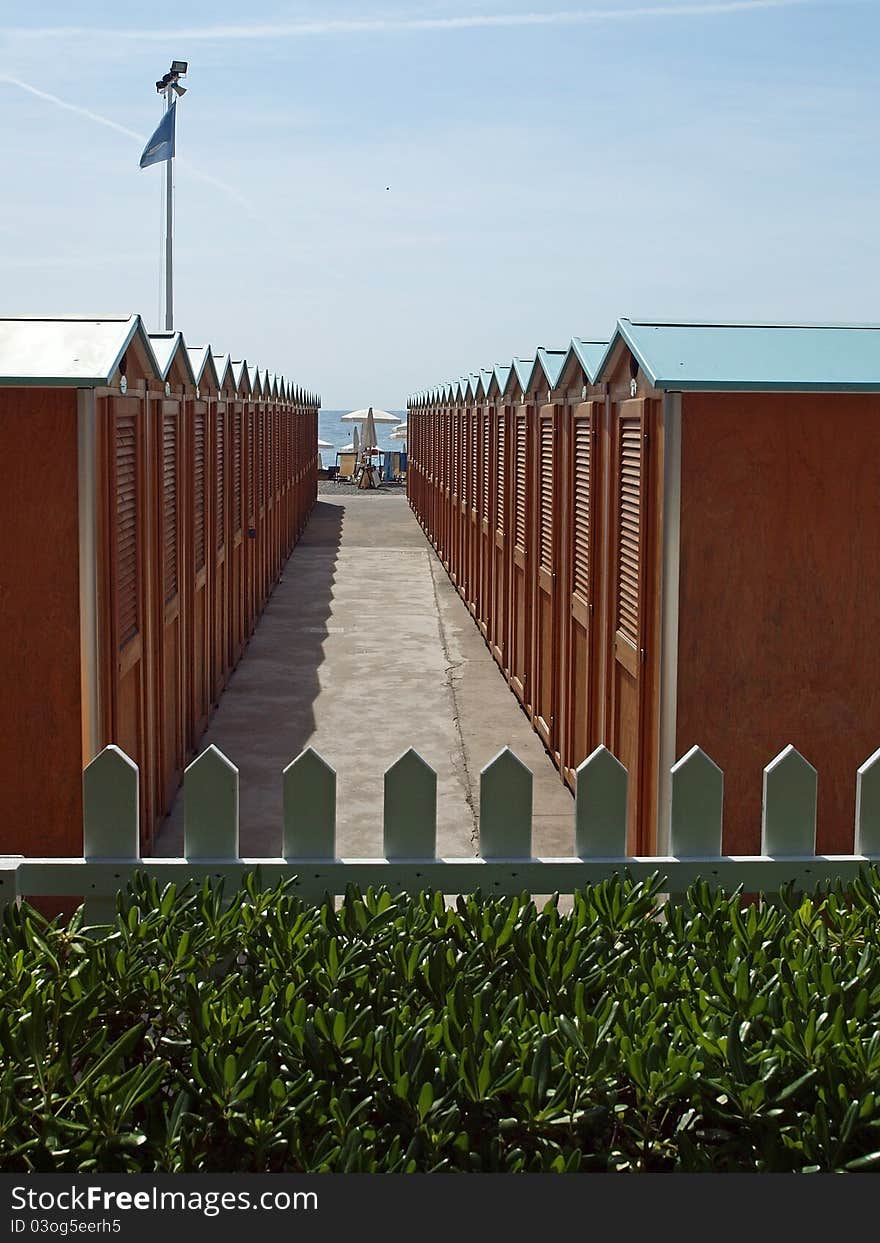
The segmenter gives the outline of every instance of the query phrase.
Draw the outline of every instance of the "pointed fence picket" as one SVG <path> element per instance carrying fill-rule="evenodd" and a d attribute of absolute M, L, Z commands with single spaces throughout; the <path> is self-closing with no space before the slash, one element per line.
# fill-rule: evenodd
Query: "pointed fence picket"
<path fill-rule="evenodd" d="M 115 896 L 135 870 L 178 884 L 213 876 L 235 884 L 258 866 L 266 885 L 289 877 L 307 898 L 342 893 L 349 883 L 413 891 L 432 889 L 447 893 L 481 891 L 498 894 L 567 892 L 625 871 L 637 879 L 660 872 L 670 893 L 679 894 L 698 878 L 751 892 L 769 891 L 789 882 L 802 889 L 853 877 L 869 862 L 880 863 L 880 749 L 856 773 L 856 813 L 853 855 L 815 855 L 817 771 L 790 745 L 763 770 L 762 855 L 722 856 L 723 772 L 698 746 L 691 749 L 670 771 L 669 856 L 633 857 L 626 854 L 628 776 L 624 766 L 603 746 L 598 747 L 577 769 L 572 857 L 539 859 L 532 856 L 532 773 L 507 747 L 480 772 L 479 855 L 471 858 L 437 858 L 437 774 L 416 751 L 409 749 L 384 774 L 383 857 L 352 860 L 336 857 L 336 773 L 312 748 L 303 751 L 282 772 L 283 812 L 277 857 L 255 859 L 239 854 L 239 774 L 233 762 L 211 745 L 187 767 L 184 777 L 184 857 L 173 859 L 139 857 L 139 776 L 136 764 L 116 746 L 108 746 L 84 769 L 84 856 L 74 859 L 0 857 L 0 898 L 32 894 L 85 896 L 87 922 L 101 923 L 112 913 Z"/>

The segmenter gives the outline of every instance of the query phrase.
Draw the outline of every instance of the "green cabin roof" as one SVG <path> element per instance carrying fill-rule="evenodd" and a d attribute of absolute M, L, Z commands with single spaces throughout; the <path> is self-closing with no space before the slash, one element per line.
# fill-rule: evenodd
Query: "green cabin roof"
<path fill-rule="evenodd" d="M 880 324 L 771 324 L 634 321 L 622 318 L 603 358 L 597 378 L 603 378 L 617 341 L 624 340 L 653 386 L 664 391 L 815 391 L 819 392 L 880 391 Z"/>

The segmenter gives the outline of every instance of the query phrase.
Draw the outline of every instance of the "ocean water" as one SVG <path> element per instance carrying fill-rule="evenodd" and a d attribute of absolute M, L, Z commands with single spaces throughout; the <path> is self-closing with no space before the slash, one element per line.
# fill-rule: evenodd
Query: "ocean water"
<path fill-rule="evenodd" d="M 320 409 L 319 414 L 319 439 L 327 441 L 334 445 L 333 449 L 319 449 L 322 466 L 326 467 L 336 464 L 336 451 L 351 443 L 353 427 L 358 426 L 359 436 L 362 427 L 341 420 L 348 410 L 328 410 Z M 378 423 L 376 427 L 379 448 L 385 450 L 403 450 L 405 442 L 389 439 L 390 434 L 398 424 Z M 407 415 L 406 410 L 389 410 L 388 412 L 396 415 L 405 423 Z"/>

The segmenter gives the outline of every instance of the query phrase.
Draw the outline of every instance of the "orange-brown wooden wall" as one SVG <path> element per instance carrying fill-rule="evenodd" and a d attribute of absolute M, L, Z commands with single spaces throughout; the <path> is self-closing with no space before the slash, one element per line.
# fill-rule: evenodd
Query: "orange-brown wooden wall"
<path fill-rule="evenodd" d="M 96 614 L 93 619 L 98 691 L 97 745 L 118 744 L 140 767 L 142 849 L 149 848 L 229 676 L 309 516 L 317 494 L 317 404 L 258 394 L 240 401 L 232 393 L 196 396 L 188 385 L 174 384 L 169 396 L 138 368 L 142 360 L 130 352 L 126 392 L 115 382 L 93 397 L 95 417 Z M 76 389 L 0 388 L 0 450 L 5 482 L 0 497 L 0 599 L 4 644 L 0 706 L 0 852 L 33 855 L 78 855 L 82 847 L 82 767 L 90 758 L 84 716 L 90 672 L 81 662 L 78 405 Z"/>
<path fill-rule="evenodd" d="M 682 397 L 680 586 L 677 717 L 677 755 L 698 742 L 723 770 L 725 787 L 725 848 L 733 854 L 759 850 L 763 767 L 789 742 L 818 769 L 818 851 L 842 854 L 852 850 L 856 770 L 880 743 L 880 645 L 880 466 L 876 455 L 880 398 L 861 395 L 686 395 Z"/>
<path fill-rule="evenodd" d="M 81 770 L 80 625 L 78 557 L 78 489 L 76 392 L 68 390 L 0 389 L 0 459 L 3 481 L 0 490 L 0 623 L 2 627 L 0 710 L 0 852 L 18 854 L 26 841 L 32 854 L 66 854 L 82 820 L 81 781 L 64 781 L 64 774 Z"/>
<path fill-rule="evenodd" d="M 818 850 L 831 853 L 852 851 L 856 770 L 880 744 L 880 647 L 880 477 L 876 449 L 880 397 L 865 395 L 681 395 L 679 599 L 663 598 L 664 539 L 675 541 L 663 494 L 667 432 L 662 398 L 639 372 L 633 396 L 631 359 L 625 350 L 611 363 L 603 390 L 532 393 L 417 403 L 409 411 L 408 495 L 413 507 L 507 680 L 569 785 L 576 767 L 601 741 L 626 765 L 630 776 L 629 850 L 656 852 L 663 782 L 660 766 L 661 721 L 675 720 L 672 761 L 699 744 L 724 771 L 724 850 L 735 854 L 759 851 L 763 768 L 790 742 L 819 770 Z M 677 688 L 663 680 L 663 609 L 677 628 Z M 661 684 L 675 702 L 660 705 Z"/>
<path fill-rule="evenodd" d="M 317 487 L 317 408 L 266 395 L 240 401 L 231 393 L 148 395 L 145 418 L 143 398 L 129 396 L 98 399 L 99 457 L 104 535 L 100 579 L 106 587 L 101 648 L 103 655 L 103 745 L 114 741 L 136 760 L 141 770 L 142 848 L 148 851 L 157 826 L 170 809 L 184 766 L 194 753 L 216 705 L 314 504 Z M 130 481 L 121 473 L 136 451 L 134 535 Z"/>

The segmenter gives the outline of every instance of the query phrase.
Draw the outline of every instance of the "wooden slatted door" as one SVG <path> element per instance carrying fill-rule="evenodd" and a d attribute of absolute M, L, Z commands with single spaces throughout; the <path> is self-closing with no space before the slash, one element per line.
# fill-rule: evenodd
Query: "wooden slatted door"
<path fill-rule="evenodd" d="M 168 812 L 182 776 L 185 759 L 185 716 L 183 674 L 185 641 L 181 590 L 182 540 L 182 419 L 179 401 L 166 400 L 161 402 L 161 435 L 158 440 L 157 482 L 158 534 L 156 545 L 158 568 L 155 580 L 161 586 L 155 608 L 159 623 L 158 665 L 156 683 L 159 754 L 159 812 Z"/>
<path fill-rule="evenodd" d="M 213 529 L 212 533 L 213 557 L 212 623 L 213 699 L 216 704 L 228 678 L 229 668 L 229 577 L 230 559 L 227 555 L 229 545 L 228 532 L 229 513 L 228 478 L 228 416 L 225 402 L 217 402 L 214 409 L 213 464 Z"/>
<path fill-rule="evenodd" d="M 468 434 L 469 438 L 468 459 L 468 478 L 467 499 L 468 505 L 466 517 L 467 531 L 466 566 L 466 578 L 465 582 L 466 600 L 473 616 L 477 617 L 477 609 L 479 573 L 479 547 L 480 535 L 478 513 L 479 463 L 479 436 L 478 427 L 481 416 L 476 408 L 471 408 L 468 419 Z"/>
<path fill-rule="evenodd" d="M 244 548 L 245 592 L 245 633 L 247 639 L 253 633 L 257 611 L 258 578 L 257 535 L 256 430 L 256 415 L 254 405 L 248 402 L 246 410 L 244 458 L 245 464 L 244 476 L 246 527 L 246 538 Z"/>
<path fill-rule="evenodd" d="M 536 536 L 534 618 L 534 700 L 535 726 L 544 744 L 552 753 L 558 750 L 556 726 L 558 714 L 556 703 L 558 688 L 558 626 L 556 604 L 556 584 L 558 560 L 558 517 L 556 511 L 556 439 L 557 431 L 556 408 L 553 404 L 541 408 L 537 423 Z"/>
<path fill-rule="evenodd" d="M 242 403 L 235 402 L 230 416 L 232 440 L 231 456 L 230 537 L 231 541 L 230 562 L 230 663 L 233 667 L 240 658 L 243 650 L 245 637 L 245 610 L 244 527 L 245 521 L 244 502 L 245 498 L 244 479 L 244 415 Z"/>
<path fill-rule="evenodd" d="M 509 648 L 510 610 L 508 596 L 509 584 L 507 530 L 508 515 L 509 473 L 507 466 L 507 407 L 498 406 L 493 419 L 494 445 L 493 503 L 491 509 L 493 566 L 491 592 L 490 642 L 492 654 L 505 674 L 509 674 L 507 659 Z"/>
<path fill-rule="evenodd" d="M 208 409 L 206 401 L 195 401 L 191 407 L 190 433 L 191 439 L 190 451 L 191 473 L 189 488 L 189 530 L 191 534 L 189 564 L 189 597 L 187 610 L 190 675 L 190 724 L 188 746 L 192 751 L 207 726 L 210 707 L 210 639 L 211 611 L 209 595 L 209 540 L 208 511 L 210 495 Z"/>
<path fill-rule="evenodd" d="M 644 737 L 645 677 L 645 624 L 648 610 L 647 589 L 647 525 L 650 501 L 648 484 L 645 400 L 640 399 L 621 402 L 614 421 L 615 459 L 612 521 L 613 541 L 613 561 L 611 590 L 609 594 L 611 644 L 608 728 L 611 749 L 629 772 L 628 848 L 635 853 L 641 845 L 638 829 L 643 813 L 641 799 L 646 741 Z"/>
<path fill-rule="evenodd" d="M 565 715 L 565 737 L 562 754 L 562 772 L 569 784 L 574 784 L 576 768 L 594 748 L 596 679 L 595 614 L 597 576 L 595 550 L 597 546 L 596 501 L 600 488 L 597 460 L 598 430 L 602 407 L 600 402 L 585 402 L 575 408 L 568 426 L 567 461 L 569 502 L 566 509 L 568 562 L 569 568 L 565 692 L 567 696 Z"/>
<path fill-rule="evenodd" d="M 480 470 L 478 516 L 479 534 L 477 616 L 484 638 L 488 639 L 491 602 L 490 593 L 492 558 L 492 547 L 490 513 L 490 476 L 491 442 L 490 436 L 491 420 L 489 408 L 485 407 L 479 419 L 479 450 Z"/>
<path fill-rule="evenodd" d="M 436 549 L 438 544 L 442 527 L 442 495 L 440 477 L 441 442 L 442 418 L 439 412 L 433 412 L 427 430 L 426 450 L 429 455 L 429 465 L 431 505 L 429 520 L 429 534 Z"/>
<path fill-rule="evenodd" d="M 468 512 L 469 472 L 469 434 L 467 413 L 462 409 L 458 415 L 459 454 L 458 473 L 458 505 L 456 513 L 457 531 L 456 557 L 457 561 L 456 579 L 460 595 L 466 600 Z"/>
<path fill-rule="evenodd" d="M 265 407 L 261 402 L 256 409 L 256 449 L 255 472 L 257 495 L 256 518 L 256 579 L 257 583 L 256 602 L 256 615 L 261 614 L 266 596 L 266 545 L 265 532 L 266 500 L 266 414 Z"/>
<path fill-rule="evenodd" d="M 110 669 L 106 742 L 116 744 L 136 762 L 144 775 L 150 771 L 149 759 L 146 654 L 148 643 L 147 626 L 145 514 L 144 510 L 145 422 L 141 402 L 136 398 L 119 398 L 109 401 L 108 422 L 108 530 L 110 534 Z M 141 795 L 141 847 L 148 847 L 152 838 L 153 796 L 149 781 L 144 780 Z"/>
<path fill-rule="evenodd" d="M 451 426 L 452 440 L 451 473 L 451 523 L 449 556 L 450 560 L 450 572 L 453 582 L 458 586 L 461 572 L 459 557 L 461 517 L 460 492 L 462 486 L 461 471 L 461 413 L 457 409 L 452 412 Z"/>
<path fill-rule="evenodd" d="M 278 541 L 277 470 L 277 420 L 274 405 L 267 411 L 267 571 L 267 597 L 271 591 L 277 570 L 278 550 Z"/>
<path fill-rule="evenodd" d="M 510 685 L 527 710 L 531 711 L 533 698 L 530 673 L 531 655 L 531 619 L 530 562 L 531 552 L 529 495 L 532 470 L 532 460 L 528 406 L 517 406 L 511 421 L 513 435 L 512 454 L 512 553 L 510 562 L 511 580 L 510 598 L 511 618 Z"/>
<path fill-rule="evenodd" d="M 441 551 L 442 560 L 445 568 L 451 573 L 452 519 L 452 501 L 453 417 L 451 411 L 447 409 L 443 418 L 444 441 L 443 458 L 443 480 L 444 514 Z"/>

